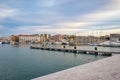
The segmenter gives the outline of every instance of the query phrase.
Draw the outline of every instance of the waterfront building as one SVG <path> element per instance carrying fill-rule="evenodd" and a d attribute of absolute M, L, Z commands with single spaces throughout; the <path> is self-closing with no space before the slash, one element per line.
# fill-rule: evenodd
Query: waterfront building
<path fill-rule="evenodd" d="M 53 35 L 52 38 L 54 41 L 61 41 L 63 38 L 63 36 L 59 34 L 57 35 Z"/>
<path fill-rule="evenodd" d="M 37 37 L 37 42 L 41 43 L 44 42 L 49 42 L 51 38 L 51 35 L 49 34 L 38 34 Z"/>
<path fill-rule="evenodd" d="M 19 43 L 28 43 L 37 42 L 37 35 L 30 35 L 22 34 L 20 35 L 19 36 Z"/>
<path fill-rule="evenodd" d="M 120 42 L 120 34 L 110 34 L 110 41 L 115 42 Z"/>
<path fill-rule="evenodd" d="M 63 35 L 63 39 L 66 39 L 66 41 L 75 43 L 76 41 L 76 36 L 74 35 Z"/>
<path fill-rule="evenodd" d="M 35 34 L 31 35 L 19 35 L 19 42 L 22 43 L 41 43 L 46 41 L 50 39 L 50 34 Z"/>
<path fill-rule="evenodd" d="M 8 38 L 10 39 L 10 43 L 13 44 L 20 42 L 19 41 L 19 36 L 17 35 L 12 35 Z"/>
<path fill-rule="evenodd" d="M 11 35 L 10 38 L 10 42 L 12 43 L 16 42 L 23 43 L 41 43 L 47 41 L 51 38 L 51 35 L 49 34 L 34 34 L 30 35 L 26 34 L 21 34 L 19 35 Z"/>

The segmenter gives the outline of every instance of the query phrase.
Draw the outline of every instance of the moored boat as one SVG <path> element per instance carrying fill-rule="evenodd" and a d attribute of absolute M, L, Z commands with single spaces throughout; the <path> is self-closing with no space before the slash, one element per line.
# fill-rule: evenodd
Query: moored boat
<path fill-rule="evenodd" d="M 120 47 L 120 42 L 117 42 L 108 41 L 101 43 L 98 45 L 102 46 L 115 47 Z"/>
<path fill-rule="evenodd" d="M 0 42 L 0 44 L 10 44 L 10 42 Z"/>

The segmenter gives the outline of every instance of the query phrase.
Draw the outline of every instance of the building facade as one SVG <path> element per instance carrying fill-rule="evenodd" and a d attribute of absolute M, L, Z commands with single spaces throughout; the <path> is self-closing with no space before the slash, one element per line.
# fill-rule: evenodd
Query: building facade
<path fill-rule="evenodd" d="M 49 40 L 51 36 L 49 35 L 51 34 L 36 34 L 30 35 L 22 34 L 17 36 L 19 36 L 19 43 L 41 43 Z"/>
<path fill-rule="evenodd" d="M 63 38 L 63 36 L 58 34 L 59 35 L 54 35 L 52 36 L 52 40 L 57 41 L 61 41 Z"/>
<path fill-rule="evenodd" d="M 116 42 L 120 42 L 120 34 L 110 34 L 110 41 Z"/>

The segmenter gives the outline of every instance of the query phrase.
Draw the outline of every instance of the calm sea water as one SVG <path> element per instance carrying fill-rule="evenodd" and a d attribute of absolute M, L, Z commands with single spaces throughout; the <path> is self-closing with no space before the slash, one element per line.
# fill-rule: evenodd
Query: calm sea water
<path fill-rule="evenodd" d="M 79 65 L 94 61 L 99 59 L 106 58 L 102 56 L 88 55 L 82 54 L 68 53 L 53 51 L 39 50 L 35 50 L 31 49 L 27 46 L 15 47 L 16 46 L 4 45 L 0 45 L 0 80 L 29 80 L 33 78 L 39 77 L 45 75 L 62 70 L 66 69 Z"/>

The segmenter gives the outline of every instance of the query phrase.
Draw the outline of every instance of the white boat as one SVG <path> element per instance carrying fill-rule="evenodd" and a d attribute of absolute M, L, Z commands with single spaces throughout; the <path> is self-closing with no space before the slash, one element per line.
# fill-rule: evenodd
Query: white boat
<path fill-rule="evenodd" d="M 120 47 L 120 42 L 117 42 L 107 41 L 99 44 L 102 46 L 106 46 L 115 47 Z"/>
<path fill-rule="evenodd" d="M 92 46 L 98 46 L 100 44 L 98 43 L 92 43 L 88 45 Z"/>

